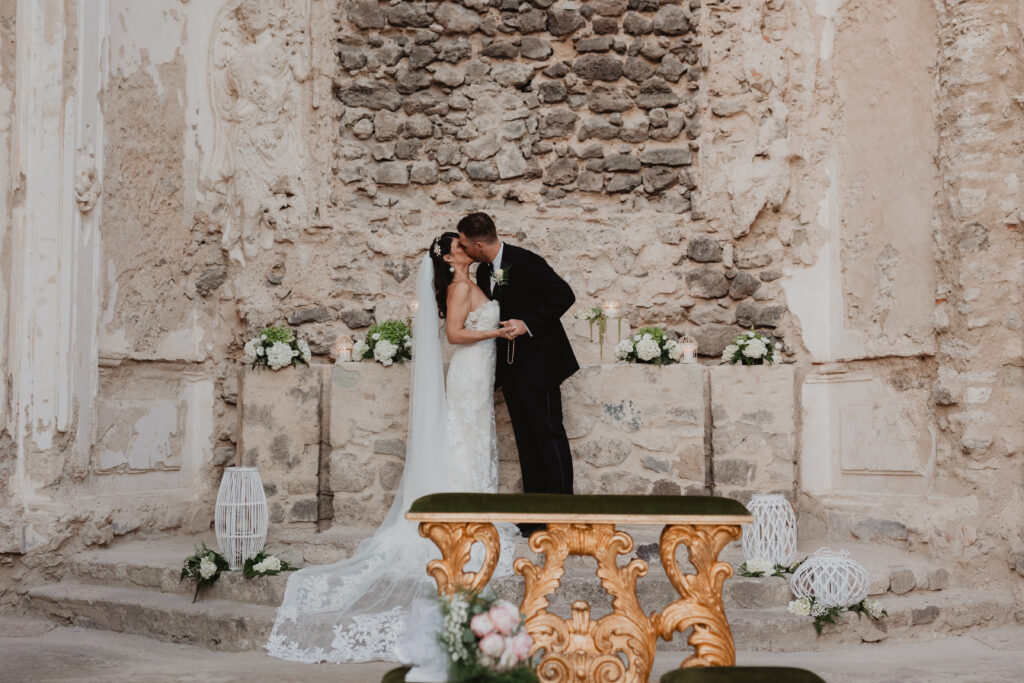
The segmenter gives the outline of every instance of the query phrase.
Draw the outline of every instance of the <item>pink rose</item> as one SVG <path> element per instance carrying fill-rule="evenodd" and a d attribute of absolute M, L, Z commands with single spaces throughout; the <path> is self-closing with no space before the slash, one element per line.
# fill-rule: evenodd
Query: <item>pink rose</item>
<path fill-rule="evenodd" d="M 489 610 L 490 621 L 501 634 L 506 636 L 511 635 L 520 623 L 520 613 L 518 607 L 506 601 L 497 601 Z"/>
<path fill-rule="evenodd" d="M 511 637 L 506 645 L 506 651 L 510 651 L 516 656 L 519 661 L 525 661 L 529 658 L 532 645 L 532 638 L 524 630 Z"/>
<path fill-rule="evenodd" d="M 482 638 L 494 632 L 495 628 L 490 618 L 488 613 L 482 613 L 473 617 L 470 623 L 470 627 L 476 637 Z"/>
<path fill-rule="evenodd" d="M 503 657 L 505 649 L 505 641 L 503 637 L 496 633 L 491 633 L 483 638 L 479 643 L 479 649 L 486 657 L 495 658 Z"/>

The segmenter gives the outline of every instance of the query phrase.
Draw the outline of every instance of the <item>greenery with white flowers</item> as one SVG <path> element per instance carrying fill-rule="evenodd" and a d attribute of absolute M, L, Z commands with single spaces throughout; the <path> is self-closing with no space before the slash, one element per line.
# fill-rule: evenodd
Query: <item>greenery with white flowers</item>
<path fill-rule="evenodd" d="M 722 361 L 729 364 L 755 365 L 770 364 L 776 362 L 777 356 L 781 355 L 782 347 L 781 342 L 774 342 L 764 334 L 749 332 L 738 337 L 722 351 Z"/>
<path fill-rule="evenodd" d="M 632 338 L 622 340 L 615 347 L 616 358 L 620 361 L 661 365 L 678 363 L 683 353 L 682 348 L 676 340 L 668 338 L 664 330 L 655 326 L 647 326 L 639 329 Z"/>
<path fill-rule="evenodd" d="M 292 329 L 284 326 L 273 326 L 265 329 L 257 336 L 246 342 L 243 348 L 245 364 L 254 367 L 268 367 L 274 371 L 291 366 L 308 365 L 311 358 L 311 352 L 307 341 L 298 337 Z"/>
<path fill-rule="evenodd" d="M 412 358 L 412 345 L 411 330 L 407 321 L 395 320 L 388 320 L 371 326 L 365 340 L 360 340 L 355 343 L 353 350 L 353 357 L 360 360 L 365 359 L 372 359 L 385 366 L 389 366 L 396 362 L 403 362 Z"/>
<path fill-rule="evenodd" d="M 179 581 L 188 580 L 194 581 L 196 585 L 193 600 L 195 602 L 201 589 L 216 582 L 222 572 L 229 570 L 229 564 L 226 558 L 219 553 L 206 547 L 204 542 L 194 554 L 187 557 L 184 562 Z"/>

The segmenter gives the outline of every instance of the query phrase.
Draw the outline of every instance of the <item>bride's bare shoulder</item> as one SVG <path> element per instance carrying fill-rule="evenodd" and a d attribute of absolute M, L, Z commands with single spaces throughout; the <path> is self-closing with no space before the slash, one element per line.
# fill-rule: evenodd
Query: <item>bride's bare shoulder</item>
<path fill-rule="evenodd" d="M 446 298 L 450 306 L 453 302 L 466 300 L 467 301 L 471 298 L 472 290 L 472 284 L 466 281 L 456 281 L 449 284 L 446 294 Z"/>

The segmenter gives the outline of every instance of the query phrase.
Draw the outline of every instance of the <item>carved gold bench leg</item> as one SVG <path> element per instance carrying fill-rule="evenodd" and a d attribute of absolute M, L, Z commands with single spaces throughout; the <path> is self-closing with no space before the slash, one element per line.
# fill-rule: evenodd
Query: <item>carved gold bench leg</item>
<path fill-rule="evenodd" d="M 499 559 L 500 549 L 499 535 L 492 523 L 440 522 L 422 522 L 419 526 L 419 533 L 434 542 L 441 551 L 442 559 L 428 562 L 427 571 L 437 582 L 439 593 L 450 595 L 460 588 L 478 592 L 482 590 L 490 579 Z M 482 543 L 485 549 L 485 557 L 479 572 L 465 572 L 464 568 L 471 555 L 471 548 L 476 541 Z"/>
<path fill-rule="evenodd" d="M 545 683 L 591 683 L 597 681 L 615 681 L 623 683 L 647 683 L 654 656 L 657 636 L 636 597 L 636 580 L 647 572 L 647 564 L 638 558 L 619 568 L 617 557 L 633 550 L 633 540 L 627 533 L 618 531 L 610 524 L 550 524 L 546 531 L 535 532 L 530 539 L 530 549 L 546 557 L 541 567 L 524 558 L 515 561 L 515 570 L 525 578 L 525 594 L 521 609 L 526 616 L 526 628 L 534 642 L 534 652 L 542 648 L 546 651 L 537 669 L 538 677 Z M 564 561 L 570 555 L 593 556 L 597 562 L 597 575 L 602 585 L 611 596 L 613 612 L 596 621 L 591 619 L 589 603 L 583 601 L 573 601 L 571 618 L 566 620 L 547 611 L 550 595 L 557 590 L 564 572 Z M 622 653 L 629 662 L 628 670 L 617 653 Z"/>
<path fill-rule="evenodd" d="M 735 664 L 735 646 L 722 601 L 723 582 L 732 575 L 733 569 L 729 563 L 717 560 L 719 553 L 729 542 L 739 538 L 742 528 L 738 525 L 668 525 L 663 529 L 659 546 L 661 561 L 670 581 L 682 597 L 668 606 L 660 613 L 651 615 L 660 637 L 670 641 L 674 633 L 692 627 L 693 631 L 688 641 L 696 652 L 681 663 L 683 667 L 704 666 L 731 666 Z M 696 574 L 683 574 L 675 559 L 676 550 L 681 542 L 688 546 L 690 562 L 696 570 Z"/>

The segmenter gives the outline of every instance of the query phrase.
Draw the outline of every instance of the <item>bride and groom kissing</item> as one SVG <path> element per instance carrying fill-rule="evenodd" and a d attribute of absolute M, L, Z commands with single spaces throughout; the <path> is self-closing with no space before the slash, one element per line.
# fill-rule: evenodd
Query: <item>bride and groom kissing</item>
<path fill-rule="evenodd" d="M 537 253 L 500 241 L 492 218 L 484 213 L 471 213 L 458 222 L 458 232 L 448 232 L 433 240 L 430 251 L 434 273 L 433 285 L 440 316 L 444 318 L 448 342 L 457 345 L 448 371 L 449 440 L 464 431 L 493 429 L 493 394 L 485 382 L 493 375 L 495 386 L 501 388 L 510 417 L 518 451 L 524 491 L 528 493 L 573 493 L 573 469 L 567 436 L 563 425 L 560 384 L 579 368 L 560 318 L 576 300 L 570 287 Z M 475 424 L 460 422 L 457 411 L 468 399 L 480 402 L 475 411 L 491 418 Z M 465 389 L 463 377 L 486 385 L 484 391 L 475 392 L 473 397 L 457 395 Z M 494 338 L 494 347 L 483 350 L 461 348 Z M 474 283 L 469 273 L 471 263 L 479 262 Z M 527 536 L 533 528 L 519 525 Z"/>
<path fill-rule="evenodd" d="M 291 575 L 266 649 L 273 656 L 304 662 L 347 662 L 408 659 L 400 642 L 410 607 L 437 592 L 425 569 L 428 561 L 438 558 L 437 549 L 418 534 L 416 526 L 403 518 L 412 502 L 423 495 L 442 492 L 494 493 L 498 491 L 498 460 L 494 408 L 495 386 L 501 389 L 511 418 L 525 493 L 573 494 L 573 466 L 562 416 L 560 384 L 580 368 L 560 320 L 576 300 L 571 288 L 537 253 L 500 241 L 491 216 L 478 212 L 462 217 L 455 232 L 446 232 L 432 240 L 420 264 L 416 288 L 417 314 L 413 322 L 413 354 L 407 445 L 402 478 L 387 517 L 371 537 L 361 542 L 351 557 L 334 564 L 307 567 Z M 514 530 L 500 524 L 501 558 L 494 576 L 511 575 Z M 445 376 L 440 339 L 442 331 L 454 347 Z M 519 532 L 526 537 L 541 525 L 519 524 Z M 473 278 L 469 269 L 474 261 L 479 264 Z M 483 562 L 475 552 L 471 564 Z"/>

